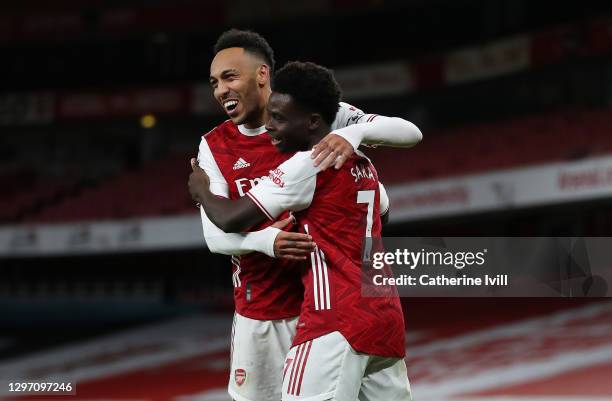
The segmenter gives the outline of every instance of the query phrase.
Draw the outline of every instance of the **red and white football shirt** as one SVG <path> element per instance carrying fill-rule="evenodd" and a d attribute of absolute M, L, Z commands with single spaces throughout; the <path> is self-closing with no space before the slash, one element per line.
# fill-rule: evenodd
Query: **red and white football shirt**
<path fill-rule="evenodd" d="M 304 298 L 293 346 L 338 330 L 357 352 L 386 357 L 403 357 L 405 353 L 405 338 L 403 314 L 397 294 L 394 290 L 389 297 L 365 297 L 361 296 L 362 272 L 361 254 L 364 237 L 380 237 L 381 233 L 379 184 L 376 171 L 370 161 L 360 153 L 353 155 L 340 170 L 330 169 L 320 173 L 314 166 L 309 152 L 297 152 L 293 157 L 271 171 L 269 177 L 263 180 L 247 194 L 272 221 L 287 210 L 293 211 L 303 232 L 308 232 L 317 244 L 310 261 L 302 270 L 302 281 L 305 288 Z"/>
<path fill-rule="evenodd" d="M 292 154 L 282 153 L 272 145 L 264 127 L 257 129 L 248 129 L 243 126 L 236 126 L 231 120 L 227 120 L 202 137 L 198 157 L 199 163 L 210 178 L 210 189 L 214 194 L 232 199 L 238 199 L 261 181 L 272 170 L 292 156 Z M 234 293 L 236 311 L 243 316 L 258 320 L 276 320 L 299 315 L 304 291 L 299 277 L 299 266 L 294 263 L 269 257 L 260 253 L 253 252 L 240 256 L 232 256 Z M 346 103 L 341 103 L 331 130 L 358 123 L 372 121 L 377 115 L 366 115 L 360 110 Z M 267 222 L 250 229 L 253 231 L 261 229 L 272 223 Z"/>

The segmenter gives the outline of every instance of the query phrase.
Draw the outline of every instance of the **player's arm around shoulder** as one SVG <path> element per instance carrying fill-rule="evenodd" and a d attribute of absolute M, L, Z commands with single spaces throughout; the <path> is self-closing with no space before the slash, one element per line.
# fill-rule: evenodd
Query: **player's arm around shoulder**
<path fill-rule="evenodd" d="M 361 110 L 347 103 L 340 102 L 336 119 L 332 125 L 332 132 L 342 137 L 351 143 L 356 150 L 360 144 L 371 145 L 375 145 L 404 148 L 413 146 L 420 142 L 424 136 L 421 131 L 414 123 L 399 117 L 389 117 L 376 114 L 366 114 Z"/>
<path fill-rule="evenodd" d="M 332 132 L 322 139 L 315 147 L 313 152 L 314 164 L 324 170 L 333 164 L 337 170 L 356 151 L 361 144 L 407 148 L 414 146 L 422 140 L 423 136 L 419 128 L 411 122 L 397 117 L 387 117 L 374 114 L 366 114 L 359 109 L 346 103 L 341 102 L 336 117 L 332 126 Z"/>

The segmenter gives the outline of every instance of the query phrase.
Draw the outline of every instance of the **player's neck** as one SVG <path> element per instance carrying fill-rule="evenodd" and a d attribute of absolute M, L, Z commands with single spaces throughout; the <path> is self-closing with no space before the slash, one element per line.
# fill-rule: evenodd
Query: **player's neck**
<path fill-rule="evenodd" d="M 270 88 L 265 88 L 267 89 L 261 92 L 261 97 L 260 106 L 254 114 L 249 120 L 244 122 L 244 126 L 249 129 L 256 129 L 264 126 L 268 118 L 267 108 L 266 105 L 271 92 Z"/>
<path fill-rule="evenodd" d="M 267 120 L 267 112 L 265 106 L 254 118 L 250 118 L 249 120 L 244 122 L 244 126 L 249 129 L 256 129 L 261 127 L 265 125 L 265 121 Z"/>

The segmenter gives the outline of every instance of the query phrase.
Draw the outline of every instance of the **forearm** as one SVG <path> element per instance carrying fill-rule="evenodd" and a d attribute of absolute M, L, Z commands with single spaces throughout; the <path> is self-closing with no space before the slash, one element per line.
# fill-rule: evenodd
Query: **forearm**
<path fill-rule="evenodd" d="M 229 255 L 242 255 L 254 251 L 259 252 L 271 257 L 275 257 L 274 250 L 274 242 L 280 230 L 274 227 L 268 227 L 262 230 L 246 233 L 227 233 L 220 229 L 212 223 L 206 214 L 202 206 L 200 209 L 204 236 L 207 246 L 211 252 Z"/>
<path fill-rule="evenodd" d="M 415 145 L 422 140 L 423 135 L 417 126 L 406 120 L 395 117 L 390 117 L 378 116 L 370 122 L 350 125 L 346 127 L 338 129 L 332 132 L 347 140 L 356 149 L 362 144 L 407 148 Z"/>
<path fill-rule="evenodd" d="M 209 189 L 205 188 L 197 192 L 198 196 L 204 209 L 206 214 L 212 223 L 224 232 L 241 232 L 266 219 L 266 217 L 260 210 L 248 197 L 244 197 L 238 200 L 231 200 L 218 197 L 211 193 Z"/>

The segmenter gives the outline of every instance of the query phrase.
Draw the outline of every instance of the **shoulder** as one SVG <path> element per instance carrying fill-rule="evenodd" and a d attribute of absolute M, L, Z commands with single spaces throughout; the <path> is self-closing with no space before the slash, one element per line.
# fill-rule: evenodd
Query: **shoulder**
<path fill-rule="evenodd" d="M 374 173 L 374 177 L 378 180 L 378 174 L 375 167 L 373 163 L 365 154 L 358 150 L 357 150 L 353 156 L 354 163 L 355 165 L 359 165 L 363 167 L 366 166 Z"/>
<path fill-rule="evenodd" d="M 348 126 L 354 124 L 359 123 L 362 117 L 365 115 L 363 111 L 356 107 L 350 104 L 344 102 L 340 102 L 339 105 L 335 120 L 332 125 L 332 129 L 337 129 Z"/>
<path fill-rule="evenodd" d="M 344 102 L 339 102 L 339 111 L 341 110 L 347 112 L 357 112 L 361 111 L 360 109 L 348 103 Z"/>
<path fill-rule="evenodd" d="M 360 150 L 356 150 L 354 156 L 360 159 L 364 159 L 368 161 L 370 163 L 372 163 L 370 159 L 362 152 Z"/>
<path fill-rule="evenodd" d="M 356 168 L 361 168 L 368 167 L 372 169 L 374 168 L 373 164 L 369 158 L 366 155 L 359 151 L 357 151 L 349 157 L 343 165 L 339 171 L 345 171 L 350 172 Z M 338 170 L 333 169 L 329 169 L 324 172 L 332 171 L 333 172 Z"/>
<path fill-rule="evenodd" d="M 298 182 L 316 175 L 320 170 L 319 168 L 314 166 L 314 161 L 311 157 L 312 150 L 301 152 L 296 153 L 290 158 L 284 162 L 275 169 L 270 172 L 270 178 L 290 182 Z"/>
<path fill-rule="evenodd" d="M 215 141 L 222 138 L 226 135 L 233 132 L 237 131 L 237 128 L 233 122 L 229 119 L 222 123 L 212 129 L 206 133 L 202 135 L 202 141 Z"/>
<path fill-rule="evenodd" d="M 361 161 L 361 163 L 364 163 L 368 165 L 374 171 L 376 171 L 374 164 L 373 164 L 372 160 L 363 153 L 361 151 L 357 150 L 354 155 L 354 156 L 358 162 Z"/>
<path fill-rule="evenodd" d="M 225 148 L 231 141 L 231 135 L 232 129 L 236 129 L 236 127 L 231 120 L 228 120 L 215 127 L 205 134 L 201 136 L 199 147 L 199 158 L 201 164 L 207 162 L 205 161 L 214 159 L 214 154 L 218 154 L 218 150 Z"/>
<path fill-rule="evenodd" d="M 307 151 L 296 152 L 293 156 L 281 164 L 281 166 L 287 168 L 299 169 L 314 170 L 318 170 L 314 166 L 314 162 L 312 158 L 311 159 L 312 150 Z"/>

